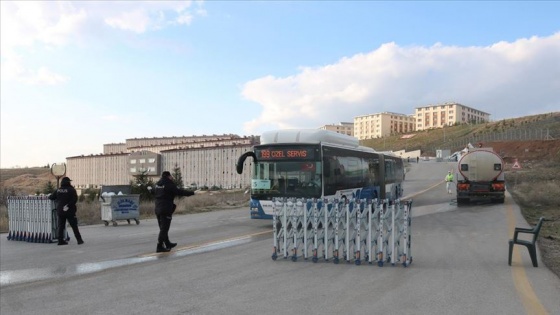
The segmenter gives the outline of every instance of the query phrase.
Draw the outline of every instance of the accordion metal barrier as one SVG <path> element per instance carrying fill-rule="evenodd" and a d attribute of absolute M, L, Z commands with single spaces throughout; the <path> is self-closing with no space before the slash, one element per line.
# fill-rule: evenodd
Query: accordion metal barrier
<path fill-rule="evenodd" d="M 54 201 L 49 200 L 47 196 L 11 196 L 7 198 L 8 220 L 9 230 L 7 238 L 9 240 L 31 242 L 36 243 L 51 243 L 58 240 L 58 223 Z M 63 231 L 67 241 L 69 239 L 67 231 Z"/>
<path fill-rule="evenodd" d="M 388 200 L 344 199 L 321 199 L 274 198 L 273 203 L 273 250 L 272 259 L 276 260 L 279 256 L 294 261 L 301 257 L 317 262 L 321 259 L 325 261 L 332 261 L 337 265 L 341 260 L 359 265 L 363 262 L 374 263 L 381 267 L 387 262 L 394 266 L 399 263 L 406 267 L 412 263 L 411 244 L 411 216 L 412 200 L 397 200 L 390 204 Z"/>

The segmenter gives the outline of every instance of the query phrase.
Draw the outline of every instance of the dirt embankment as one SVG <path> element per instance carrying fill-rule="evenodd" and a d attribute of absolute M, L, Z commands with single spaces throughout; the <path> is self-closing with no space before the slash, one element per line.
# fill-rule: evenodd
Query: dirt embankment
<path fill-rule="evenodd" d="M 531 141 L 513 141 L 493 142 L 483 143 L 483 146 L 492 147 L 494 151 L 498 153 L 504 160 L 507 164 L 512 164 L 516 161 L 521 164 L 526 163 L 530 163 L 540 161 L 545 161 L 558 160 L 560 157 L 560 140 L 535 140 Z"/>
<path fill-rule="evenodd" d="M 18 194 L 34 194 L 38 191 L 42 191 L 49 181 L 52 182 L 53 186 L 56 186 L 56 178 L 50 173 L 50 169 L 42 168 L 26 168 L 22 169 L 0 169 L 1 174 L 0 187 L 2 190 L 6 189 L 15 191 Z"/>

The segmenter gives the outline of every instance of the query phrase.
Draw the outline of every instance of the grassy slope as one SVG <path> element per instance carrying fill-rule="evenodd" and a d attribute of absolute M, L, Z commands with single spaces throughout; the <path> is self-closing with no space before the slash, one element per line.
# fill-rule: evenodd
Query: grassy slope
<path fill-rule="evenodd" d="M 414 132 L 415 136 L 407 139 L 401 139 L 402 135 L 396 135 L 383 138 L 362 140 L 361 144 L 375 149 L 381 151 L 391 150 L 395 151 L 400 150 L 405 150 L 409 151 L 418 150 L 422 150 L 422 153 L 429 156 L 435 156 L 436 149 L 449 149 L 453 152 L 463 149 L 469 142 L 475 145 L 478 138 L 486 135 L 523 129 L 544 130 L 548 130 L 549 134 L 556 137 L 556 139 L 560 139 L 560 112 L 517 118 L 482 124 L 470 125 L 461 125 L 436 129 Z"/>

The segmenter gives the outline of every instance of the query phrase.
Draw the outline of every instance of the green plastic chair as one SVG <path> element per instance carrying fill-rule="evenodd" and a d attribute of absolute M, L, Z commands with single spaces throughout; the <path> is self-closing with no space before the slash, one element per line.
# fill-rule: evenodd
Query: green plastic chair
<path fill-rule="evenodd" d="M 514 233 L 513 239 L 509 239 L 509 252 L 508 265 L 511 266 L 513 246 L 516 244 L 525 246 L 528 250 L 532 261 L 533 267 L 538 267 L 536 249 L 536 242 L 545 217 L 541 217 L 535 227 L 531 228 L 520 228 L 516 227 Z M 518 239 L 518 233 L 533 234 L 532 240 L 526 240 Z"/>

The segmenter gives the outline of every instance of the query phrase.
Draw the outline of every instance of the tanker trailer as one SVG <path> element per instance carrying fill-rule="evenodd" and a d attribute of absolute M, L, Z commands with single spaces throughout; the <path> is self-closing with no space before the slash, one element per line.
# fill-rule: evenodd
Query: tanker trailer
<path fill-rule="evenodd" d="M 505 182 L 503 170 L 504 163 L 501 157 L 490 148 L 470 148 L 468 152 L 461 157 L 458 162 L 457 186 L 457 205 L 469 204 L 472 201 L 489 200 L 498 203 L 503 203 L 505 196 Z"/>

